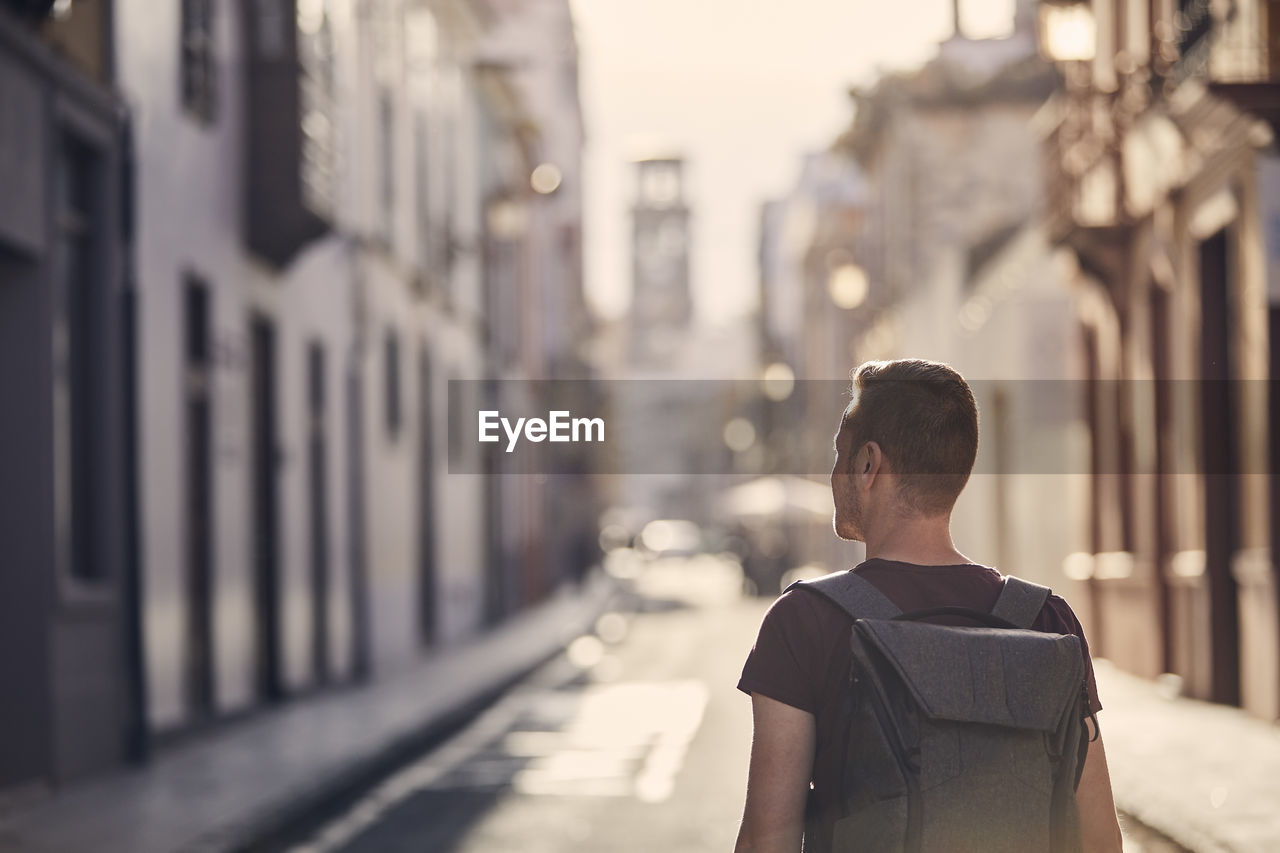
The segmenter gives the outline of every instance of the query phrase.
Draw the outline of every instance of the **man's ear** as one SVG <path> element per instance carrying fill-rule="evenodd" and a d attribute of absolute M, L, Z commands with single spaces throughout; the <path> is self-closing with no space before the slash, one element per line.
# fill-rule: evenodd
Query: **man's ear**
<path fill-rule="evenodd" d="M 868 479 L 868 486 L 880 470 L 884 460 L 882 451 L 877 442 L 871 441 L 864 445 L 858 456 L 856 473 Z"/>

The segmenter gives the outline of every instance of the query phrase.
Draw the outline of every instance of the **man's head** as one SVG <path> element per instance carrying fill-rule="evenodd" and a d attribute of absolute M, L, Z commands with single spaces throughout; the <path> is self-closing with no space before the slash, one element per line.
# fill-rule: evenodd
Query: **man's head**
<path fill-rule="evenodd" d="M 835 440 L 837 454 L 831 478 L 835 508 L 833 527 L 841 538 L 865 541 L 868 527 L 889 515 L 946 519 L 969 478 L 976 456 L 978 439 L 977 407 L 970 387 L 954 369 L 941 363 L 910 359 L 906 360 L 865 362 L 853 372 L 853 399 L 844 412 Z"/>

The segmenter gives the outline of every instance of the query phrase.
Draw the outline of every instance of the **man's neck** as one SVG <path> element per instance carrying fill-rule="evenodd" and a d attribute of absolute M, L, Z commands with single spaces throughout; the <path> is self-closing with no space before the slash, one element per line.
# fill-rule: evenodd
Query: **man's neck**
<path fill-rule="evenodd" d="M 895 517 L 887 520 L 874 531 L 867 531 L 866 546 L 867 559 L 875 558 L 921 565 L 954 565 L 972 562 L 955 548 L 949 529 L 949 515 L 932 517 Z"/>

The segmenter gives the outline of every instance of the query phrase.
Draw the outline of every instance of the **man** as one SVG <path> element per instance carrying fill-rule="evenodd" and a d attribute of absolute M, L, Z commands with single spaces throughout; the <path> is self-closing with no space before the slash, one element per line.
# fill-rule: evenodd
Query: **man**
<path fill-rule="evenodd" d="M 835 440 L 836 457 L 831 476 L 835 533 L 843 539 L 865 542 L 867 560 L 853 569 L 904 612 L 948 605 L 990 611 L 999 593 L 1002 577 L 995 569 L 974 563 L 957 550 L 950 535 L 950 513 L 970 474 L 977 453 L 978 425 L 974 396 L 964 379 L 948 365 L 918 360 L 865 363 L 854 372 L 854 400 L 844 412 Z M 766 615 L 737 687 L 752 696 L 754 727 L 745 811 L 736 846 L 737 853 L 796 853 L 801 847 L 810 782 L 819 821 L 805 849 L 824 850 L 837 812 L 841 751 L 837 745 L 842 722 L 841 703 L 850 663 L 848 616 L 820 597 L 793 590 L 780 597 Z M 1084 851 L 1121 851 L 1121 840 L 1101 737 L 1090 744 L 1076 795 Z M 1049 597 L 1032 627 L 1038 630 L 1079 636 L 1087 670 L 1089 711 L 1101 710 L 1082 628 L 1067 603 L 1057 595 Z"/>

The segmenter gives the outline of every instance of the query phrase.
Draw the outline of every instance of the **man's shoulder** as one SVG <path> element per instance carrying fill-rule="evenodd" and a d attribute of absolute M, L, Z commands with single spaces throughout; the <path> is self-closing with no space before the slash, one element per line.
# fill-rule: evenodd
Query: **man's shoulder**
<path fill-rule="evenodd" d="M 1051 584 L 1015 575 L 1001 575 L 997 573 L 1001 583 L 1010 578 L 1046 587 L 1050 590 L 1037 618 L 1037 623 L 1045 623 L 1046 627 L 1036 624 L 1042 630 L 1053 630 L 1059 627 L 1066 627 L 1068 631 L 1079 629 L 1080 624 L 1070 604 L 1064 596 L 1053 589 Z"/>
<path fill-rule="evenodd" d="M 847 628 L 848 618 L 839 607 L 828 598 L 811 587 L 807 588 L 805 583 L 791 585 L 773 602 L 765 616 L 765 622 L 797 628 L 810 635 L 821 635 L 837 628 Z"/>
<path fill-rule="evenodd" d="M 1042 617 L 1062 625 L 1072 630 L 1078 630 L 1080 626 L 1079 620 L 1070 604 L 1065 597 L 1055 592 L 1050 593 L 1042 610 Z"/>
<path fill-rule="evenodd" d="M 812 588 L 807 586 L 809 580 L 801 583 L 792 584 L 778 596 L 769 608 L 769 613 L 784 617 L 795 617 L 804 618 L 811 617 L 816 612 L 821 612 L 826 609 L 823 604 L 829 604 L 825 597 Z"/>

